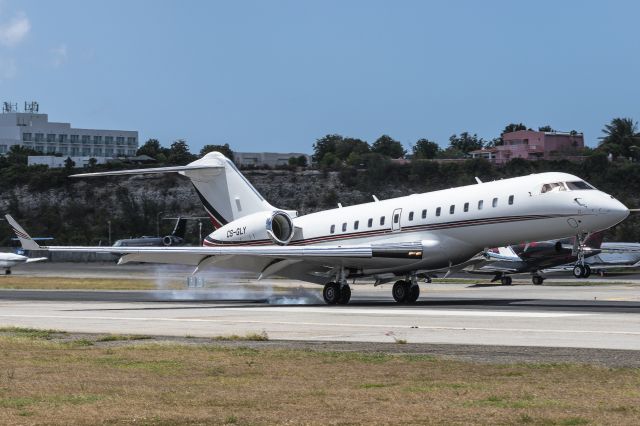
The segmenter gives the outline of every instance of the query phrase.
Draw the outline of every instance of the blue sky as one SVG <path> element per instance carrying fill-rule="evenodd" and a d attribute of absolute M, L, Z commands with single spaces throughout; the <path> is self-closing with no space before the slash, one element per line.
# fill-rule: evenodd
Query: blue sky
<path fill-rule="evenodd" d="M 637 29 L 640 2 L 628 1 L 400 1 L 168 1 L 0 0 L 0 100 L 37 100 L 53 121 L 70 121 L 73 126 L 138 130 L 142 141 L 154 136 L 167 146 L 176 138 L 186 138 L 194 153 L 208 143 L 228 143 L 237 151 L 288 151 L 311 152 L 314 140 L 330 132 L 372 141 L 387 133 L 408 147 L 423 136 L 446 146 L 450 134 L 468 131 L 487 139 L 498 136 L 505 124 L 520 121 L 531 127 L 549 124 L 556 129 L 584 131 L 587 144 L 595 146 L 604 124 L 617 115 L 640 120 L 640 33 Z"/>

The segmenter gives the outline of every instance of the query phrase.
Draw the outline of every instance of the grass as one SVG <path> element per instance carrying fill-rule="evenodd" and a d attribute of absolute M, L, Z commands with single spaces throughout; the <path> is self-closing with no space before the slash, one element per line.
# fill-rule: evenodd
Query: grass
<path fill-rule="evenodd" d="M 151 336 L 141 335 L 127 335 L 113 334 L 110 334 L 99 337 L 95 342 L 105 342 L 124 341 L 147 340 L 152 338 Z"/>
<path fill-rule="evenodd" d="M 269 337 L 265 330 L 259 333 L 252 332 L 254 333 L 248 333 L 242 336 L 233 334 L 231 335 L 226 335 L 216 336 L 211 339 L 217 341 L 268 341 Z"/>
<path fill-rule="evenodd" d="M 120 278 L 114 279 L 92 278 L 45 277 L 11 276 L 2 276 L 0 279 L 0 289 L 31 289 L 54 290 L 75 290 L 79 289 L 96 290 L 153 290 L 157 288 L 156 281 L 149 279 L 132 279 Z M 184 281 L 176 281 L 163 285 L 163 288 L 170 289 L 185 289 Z"/>
<path fill-rule="evenodd" d="M 178 344 L 157 341 L 153 338 L 137 341 L 127 336 L 110 335 L 82 337 L 92 345 L 66 344 L 69 339 L 79 340 L 77 335 L 63 335 L 53 330 L 40 332 L 32 329 L 6 328 L 0 332 L 0 419 L 2 424 L 130 424 L 270 424 L 274 423 L 313 424 L 339 423 L 520 424 L 576 425 L 595 424 L 637 425 L 639 416 L 640 369 L 567 364 L 481 364 L 441 359 L 430 356 L 235 347 L 228 348 L 211 341 L 205 344 Z"/>

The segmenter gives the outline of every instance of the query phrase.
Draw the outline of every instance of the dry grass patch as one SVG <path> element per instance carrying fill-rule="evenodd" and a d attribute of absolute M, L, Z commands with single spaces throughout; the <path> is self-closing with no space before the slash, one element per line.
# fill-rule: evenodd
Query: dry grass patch
<path fill-rule="evenodd" d="M 428 356 L 247 348 L 222 348 L 214 343 L 198 346 L 124 341 L 118 346 L 71 346 L 40 338 L 19 338 L 5 335 L 0 338 L 0 418 L 3 424 L 43 423 L 72 424 L 123 423 L 163 424 L 186 423 L 246 424 L 261 423 L 334 423 L 547 424 L 554 425 L 609 424 L 637 424 L 640 417 L 639 401 L 640 369 L 623 368 L 617 369 L 565 364 L 488 365 L 438 359 Z"/>
<path fill-rule="evenodd" d="M 31 289 L 56 290 L 152 290 L 157 288 L 156 281 L 148 279 L 121 279 L 85 278 L 47 277 L 9 276 L 0 278 L 0 289 Z M 170 289 L 184 289 L 184 282 L 180 281 L 163 283 L 163 288 Z"/>
<path fill-rule="evenodd" d="M 212 340 L 217 341 L 269 341 L 269 336 L 264 330 L 259 333 L 256 332 L 248 333 L 242 336 L 233 334 L 231 335 L 222 335 L 213 337 Z"/>

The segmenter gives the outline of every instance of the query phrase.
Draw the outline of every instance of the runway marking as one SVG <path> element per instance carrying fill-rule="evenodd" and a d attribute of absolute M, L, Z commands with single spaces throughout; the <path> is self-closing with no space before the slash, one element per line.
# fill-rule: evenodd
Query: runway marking
<path fill-rule="evenodd" d="M 583 330 L 578 330 L 515 328 L 464 327 L 460 326 L 426 326 L 413 324 L 409 325 L 371 324 L 344 323 L 290 322 L 285 321 L 213 319 L 197 318 L 169 318 L 147 317 L 118 317 L 94 316 L 37 315 L 11 314 L 1 314 L 0 318 L 24 318 L 31 319 L 35 318 L 50 319 L 89 320 L 130 321 L 150 322 L 154 321 L 161 322 L 213 323 L 246 324 L 263 324 L 297 326 L 348 327 L 359 328 L 400 329 L 408 329 L 438 331 L 473 331 L 506 332 L 545 333 L 570 334 L 598 334 L 621 335 L 640 336 L 640 331 Z"/>

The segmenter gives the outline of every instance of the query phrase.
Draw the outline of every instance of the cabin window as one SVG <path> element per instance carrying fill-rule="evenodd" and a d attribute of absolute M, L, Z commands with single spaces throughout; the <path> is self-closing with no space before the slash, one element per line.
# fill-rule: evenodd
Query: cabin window
<path fill-rule="evenodd" d="M 368 221 L 368 227 L 371 228 L 373 223 L 373 219 L 371 218 L 369 218 Z"/>
<path fill-rule="evenodd" d="M 464 206 L 463 208 L 464 212 L 468 212 L 469 210 L 469 204 L 467 201 L 465 204 L 464 202 Z"/>
<path fill-rule="evenodd" d="M 493 198 L 492 203 L 492 207 L 495 207 L 493 208 L 497 207 L 498 203 L 498 198 L 496 197 L 497 198 Z"/>
<path fill-rule="evenodd" d="M 380 224 L 381 226 L 385 224 L 385 217 L 383 216 L 381 217 L 380 218 Z"/>
<path fill-rule="evenodd" d="M 455 210 L 455 205 L 451 205 L 450 208 L 450 214 L 454 214 Z"/>
<path fill-rule="evenodd" d="M 423 210 L 422 211 L 422 219 L 426 219 L 427 215 L 427 210 L 425 209 Z"/>
<path fill-rule="evenodd" d="M 571 182 L 567 182 L 565 183 L 569 189 L 570 190 L 593 190 L 594 188 L 590 185 L 587 183 L 583 181 L 575 181 Z"/>
<path fill-rule="evenodd" d="M 346 232 L 347 228 L 347 223 L 343 223 L 342 226 L 342 231 L 345 232 Z"/>
<path fill-rule="evenodd" d="M 335 233 L 335 225 L 331 225 L 330 229 L 330 233 L 333 234 Z"/>
<path fill-rule="evenodd" d="M 359 226 L 359 222 L 357 219 L 354 223 L 354 230 L 358 230 Z"/>
<path fill-rule="evenodd" d="M 566 191 L 566 189 L 563 183 L 561 182 L 558 182 L 554 183 L 544 184 L 542 187 L 541 193 L 554 192 L 562 191 Z"/>
<path fill-rule="evenodd" d="M 436 210 L 436 216 L 440 216 L 441 212 L 441 207 L 438 207 Z"/>
<path fill-rule="evenodd" d="M 413 221 L 414 213 L 413 211 L 409 213 L 408 219 L 409 221 Z"/>
<path fill-rule="evenodd" d="M 395 224 L 399 223 L 399 214 L 395 214 L 394 217 L 394 222 Z"/>
<path fill-rule="evenodd" d="M 478 210 L 482 210 L 483 208 L 483 200 L 479 200 L 478 203 Z"/>
<path fill-rule="evenodd" d="M 514 195 L 510 195 L 508 199 L 508 203 L 509 205 L 513 205 L 514 201 Z"/>

